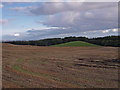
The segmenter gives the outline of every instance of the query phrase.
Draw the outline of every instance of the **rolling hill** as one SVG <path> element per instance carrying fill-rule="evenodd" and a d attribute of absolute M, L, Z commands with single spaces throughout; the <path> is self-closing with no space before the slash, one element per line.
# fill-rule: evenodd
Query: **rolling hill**
<path fill-rule="evenodd" d="M 66 47 L 70 46 L 74 47 L 75 46 L 79 46 L 77 47 L 81 46 L 90 47 L 88 46 L 92 47 L 90 46 L 95 47 L 100 45 L 97 45 L 89 43 L 82 41 L 74 41 L 70 42 L 61 44 L 53 45 L 52 46 L 64 47 L 68 46 Z"/>

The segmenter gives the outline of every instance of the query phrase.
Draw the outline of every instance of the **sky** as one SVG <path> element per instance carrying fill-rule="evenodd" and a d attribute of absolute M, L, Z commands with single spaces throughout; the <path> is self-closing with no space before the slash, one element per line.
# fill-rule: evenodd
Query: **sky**
<path fill-rule="evenodd" d="M 2 17 L 0 20 L 0 28 L 2 25 L 2 40 L 4 41 L 17 40 L 36 40 L 48 38 L 56 38 L 72 36 L 84 36 L 90 38 L 96 37 L 100 37 L 112 35 L 118 35 L 118 3 L 116 2 L 64 2 L 65 0 L 62 2 L 32 2 L 29 0 L 31 2 L 20 2 L 20 0 L 16 0 L 19 2 L 7 2 L 8 1 L 0 3 L 0 8 L 2 11 Z"/>

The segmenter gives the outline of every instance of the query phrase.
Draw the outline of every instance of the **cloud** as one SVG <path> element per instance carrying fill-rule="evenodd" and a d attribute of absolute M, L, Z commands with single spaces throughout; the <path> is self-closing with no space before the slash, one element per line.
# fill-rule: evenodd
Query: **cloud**
<path fill-rule="evenodd" d="M 1 0 L 0 1 L 5 2 L 119 2 L 119 0 L 3 0 L 5 1 Z"/>
<path fill-rule="evenodd" d="M 7 24 L 8 23 L 8 19 L 0 19 L 0 24 Z"/>
<path fill-rule="evenodd" d="M 9 18 L 5 19 L 0 19 L 0 25 L 11 24 L 9 23 L 16 20 L 16 18 L 15 18 Z"/>
<path fill-rule="evenodd" d="M 21 34 L 18 33 L 14 34 L 14 36 L 19 37 L 20 35 Z"/>
<path fill-rule="evenodd" d="M 33 15 L 30 11 L 31 9 L 35 9 L 37 7 L 35 6 L 29 6 L 27 7 L 15 7 L 9 8 L 9 10 L 13 10 L 21 13 L 18 14 L 22 13 L 20 14 L 23 15 L 21 14 L 29 16 Z"/>
<path fill-rule="evenodd" d="M 113 29 L 112 31 L 114 32 L 118 32 L 118 29 Z"/>
<path fill-rule="evenodd" d="M 35 15 L 50 15 L 59 13 L 63 12 L 72 11 L 84 12 L 89 10 L 98 9 L 108 8 L 109 6 L 109 8 L 114 7 L 118 4 L 116 3 L 94 3 L 96 2 L 92 3 L 80 2 L 49 2 L 45 3 L 41 3 L 41 5 L 36 8 L 30 9 L 28 9 L 30 13 L 34 14 Z"/>
<path fill-rule="evenodd" d="M 2 4 L 0 4 L 0 8 L 3 8 L 5 6 Z"/>
<path fill-rule="evenodd" d="M 94 14 L 90 12 L 86 12 L 85 14 L 86 18 L 94 18 Z"/>
<path fill-rule="evenodd" d="M 115 30 L 111 30 L 118 27 L 118 4 L 116 3 L 109 3 L 111 2 L 105 3 L 91 3 L 85 2 L 87 3 L 76 2 L 78 3 L 72 2 L 73 3 L 69 2 L 64 3 L 62 2 L 53 2 L 55 3 L 49 2 L 45 2 L 43 3 L 39 3 L 35 6 L 23 7 L 15 7 L 10 9 L 15 10 L 26 13 L 26 15 L 40 16 L 44 16 L 45 18 L 42 19 L 42 22 L 37 20 L 36 23 L 42 25 L 40 24 L 47 26 L 45 27 L 49 27 L 45 29 L 46 28 L 39 29 L 41 28 L 30 30 L 29 30 L 23 34 L 20 34 L 20 36 L 16 38 L 19 39 L 26 39 L 24 40 L 37 39 L 53 37 L 57 37 L 69 35 L 87 35 L 88 37 L 90 36 L 88 33 L 88 32 L 93 34 L 90 35 L 94 35 L 91 37 L 94 37 L 95 34 L 99 36 L 98 34 L 105 35 L 109 35 L 110 32 L 110 35 L 115 32 L 117 31 Z M 56 28 L 51 28 L 51 27 L 55 27 Z M 95 32 L 90 32 L 90 31 L 94 31 Z M 85 32 L 87 33 L 84 33 Z"/>
<path fill-rule="evenodd" d="M 110 32 L 108 31 L 110 30 L 104 30 L 101 32 L 106 33 Z"/>
<path fill-rule="evenodd" d="M 23 11 L 27 15 L 40 16 L 42 15 L 47 17 L 48 19 L 41 22 L 39 23 L 42 24 L 43 24 L 47 26 L 54 27 L 62 27 L 69 28 L 68 32 L 75 31 L 75 32 L 79 31 L 84 32 L 82 31 L 95 30 L 101 30 L 113 28 L 117 28 L 118 24 L 118 4 L 116 3 L 111 2 L 103 3 L 91 2 L 93 3 L 83 2 L 85 3 L 79 2 L 47 2 L 37 4 L 37 6 L 21 7 L 17 7 L 11 8 L 12 10 Z"/>
<path fill-rule="evenodd" d="M 1 1 L 4 2 L 36 2 L 38 0 L 3 0 L 5 1 Z"/>
<path fill-rule="evenodd" d="M 9 9 L 18 11 L 22 11 L 26 9 L 26 7 L 15 7 L 13 8 L 9 8 Z"/>
<path fill-rule="evenodd" d="M 68 32 L 75 31 L 79 31 L 83 32 L 84 31 L 97 30 L 101 30 L 113 28 L 117 28 L 118 27 L 118 23 L 117 18 L 118 20 L 117 13 L 117 7 L 115 8 L 111 7 L 111 8 L 98 9 L 87 11 L 82 12 L 78 11 L 79 12 L 74 11 L 64 12 L 59 15 L 49 15 L 47 20 L 42 23 L 45 25 L 55 27 L 64 27 L 69 28 Z"/>
<path fill-rule="evenodd" d="M 102 33 L 105 33 L 103 34 L 108 33 L 118 33 L 118 28 L 114 28 L 114 29 L 102 30 Z"/>
<path fill-rule="evenodd" d="M 11 35 L 5 35 L 3 36 L 3 40 L 38 40 L 48 38 L 58 38 L 72 36 L 79 36 L 77 37 L 82 36 L 84 36 L 90 38 L 97 37 L 101 37 L 111 35 L 117 35 L 117 33 L 113 33 L 112 30 L 114 29 L 102 30 L 97 31 L 99 30 L 92 31 L 94 30 L 90 31 L 82 32 L 67 32 L 67 31 L 66 29 L 62 30 L 56 27 L 57 28 L 51 28 L 47 29 L 47 28 L 43 30 L 34 30 L 36 29 L 29 30 L 24 33 L 18 33 Z"/>

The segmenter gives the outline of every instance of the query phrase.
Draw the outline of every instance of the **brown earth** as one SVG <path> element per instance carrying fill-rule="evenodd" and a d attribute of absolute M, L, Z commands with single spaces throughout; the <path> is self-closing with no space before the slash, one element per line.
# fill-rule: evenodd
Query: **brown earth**
<path fill-rule="evenodd" d="M 7 44 L 3 44 L 3 48 L 2 52 L 3 56 L 2 55 L 3 60 L 2 61 L 3 65 L 2 72 L 2 76 L 3 88 L 55 88 L 105 88 L 117 88 L 118 86 L 118 69 L 119 65 L 118 56 L 118 48 L 110 47 L 49 47 L 29 46 L 28 46 Z"/>

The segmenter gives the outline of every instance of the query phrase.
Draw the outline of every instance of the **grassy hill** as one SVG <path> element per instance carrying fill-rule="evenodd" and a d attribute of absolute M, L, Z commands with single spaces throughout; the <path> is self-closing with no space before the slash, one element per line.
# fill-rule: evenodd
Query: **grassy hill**
<path fill-rule="evenodd" d="M 82 41 L 74 41 L 70 42 L 61 44 L 53 45 L 52 46 L 64 47 L 69 46 L 79 46 L 77 47 L 81 46 L 90 47 L 88 46 L 92 47 L 90 46 L 95 47 L 100 45 L 97 45 L 89 43 Z"/>

